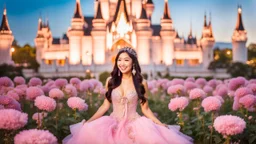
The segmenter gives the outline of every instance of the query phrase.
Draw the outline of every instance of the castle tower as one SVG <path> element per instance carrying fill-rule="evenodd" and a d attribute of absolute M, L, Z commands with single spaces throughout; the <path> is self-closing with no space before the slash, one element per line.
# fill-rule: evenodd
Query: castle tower
<path fill-rule="evenodd" d="M 14 39 L 14 35 L 13 37 L 12 32 L 9 26 L 7 16 L 7 11 L 5 7 L 4 9 L 2 19 L 2 20 L 0 28 L 0 64 L 6 63 L 9 64 L 12 62 L 11 53 L 11 49 L 12 43 Z"/>
<path fill-rule="evenodd" d="M 38 28 L 37 35 L 34 41 L 35 42 L 36 50 L 36 59 L 39 64 L 41 64 L 42 63 L 43 55 L 42 56 L 44 47 L 45 40 L 42 29 L 43 29 L 43 23 L 41 17 L 40 17 L 38 21 Z"/>
<path fill-rule="evenodd" d="M 215 41 L 212 30 L 211 18 L 210 17 L 209 24 L 207 24 L 207 18 L 205 13 L 204 18 L 204 25 L 202 33 L 202 36 L 200 40 L 200 44 L 202 48 L 202 62 L 203 68 L 207 69 L 211 61 L 213 61 L 213 47 L 215 43 Z"/>
<path fill-rule="evenodd" d="M 246 63 L 247 59 L 248 59 L 247 52 L 246 44 L 247 40 L 247 33 L 245 29 L 244 28 L 242 18 L 242 7 L 240 6 L 238 6 L 238 13 L 236 27 L 233 33 L 232 40 L 233 62 L 239 62 Z"/>
<path fill-rule="evenodd" d="M 142 7 L 141 2 L 142 4 L 142 0 L 131 0 L 131 15 L 136 18 L 138 19 L 140 16 Z"/>
<path fill-rule="evenodd" d="M 151 20 L 152 15 L 155 7 L 154 8 L 154 4 L 152 0 L 147 0 L 146 5 L 145 3 L 145 8 L 147 13 L 147 17 Z"/>
<path fill-rule="evenodd" d="M 141 14 L 138 20 L 137 18 L 136 24 L 136 28 L 137 42 L 137 48 L 138 59 L 141 65 L 142 64 L 149 64 L 150 62 L 150 55 L 151 39 L 153 32 L 151 28 L 150 27 L 150 21 L 147 16 L 146 10 L 145 10 L 144 6 L 142 6 L 141 13 Z M 142 3 L 140 4 L 142 5 Z"/>
<path fill-rule="evenodd" d="M 105 60 L 105 56 L 106 40 L 106 24 L 104 19 L 103 18 L 101 10 L 101 2 L 98 2 L 97 11 L 92 22 L 93 28 L 91 32 L 92 37 L 93 53 L 93 60 L 95 64 L 104 64 Z"/>
<path fill-rule="evenodd" d="M 81 50 L 82 48 L 82 38 L 84 34 L 84 18 L 82 14 L 82 8 L 81 10 L 80 0 L 76 0 L 76 6 L 73 18 L 72 19 L 71 26 L 68 30 L 67 34 L 69 38 L 69 63 L 72 64 L 79 64 L 81 60 L 82 54 Z"/>
<path fill-rule="evenodd" d="M 162 40 L 163 58 L 163 62 L 167 65 L 171 65 L 173 63 L 174 55 L 174 39 L 176 35 L 176 33 L 174 29 L 173 28 L 173 23 L 170 15 L 170 11 L 168 5 L 168 0 L 165 0 L 164 9 L 164 13 L 161 19 L 161 28 L 160 35 Z"/>
<path fill-rule="evenodd" d="M 109 0 L 101 0 L 97 2 L 100 3 L 101 3 L 101 11 L 105 12 L 101 14 L 103 15 L 102 16 L 105 21 L 108 21 L 110 17 L 110 14 L 109 9 L 110 11 L 109 6 Z M 97 13 L 98 8 L 96 8 L 96 12 L 94 13 Z M 99 6 L 95 3 L 96 5 L 94 6 Z"/>

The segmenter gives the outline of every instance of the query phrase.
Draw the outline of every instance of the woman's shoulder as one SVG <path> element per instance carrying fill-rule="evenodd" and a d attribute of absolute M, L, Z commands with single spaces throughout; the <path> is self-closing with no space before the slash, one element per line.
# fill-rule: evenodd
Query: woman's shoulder
<path fill-rule="evenodd" d="M 147 85 L 147 80 L 143 78 L 142 83 L 144 86 Z"/>
<path fill-rule="evenodd" d="M 111 76 L 106 79 L 106 84 L 108 84 L 108 83 L 112 77 Z"/>

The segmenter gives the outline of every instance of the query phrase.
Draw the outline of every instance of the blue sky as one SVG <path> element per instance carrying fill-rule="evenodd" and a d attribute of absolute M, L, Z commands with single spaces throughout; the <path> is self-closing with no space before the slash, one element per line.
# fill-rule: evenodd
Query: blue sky
<path fill-rule="evenodd" d="M 177 29 L 180 35 L 187 37 L 190 27 L 190 22 L 192 22 L 193 34 L 200 38 L 203 26 L 203 17 L 206 10 L 208 16 L 210 11 L 212 15 L 213 30 L 216 41 L 221 42 L 231 42 L 231 37 L 236 24 L 237 14 L 237 5 L 241 3 L 243 10 L 243 20 L 244 26 L 248 33 L 248 40 L 247 45 L 251 43 L 256 43 L 256 0 L 169 0 L 169 6 L 175 29 Z M 38 19 L 41 13 L 42 17 L 44 18 L 48 17 L 53 36 L 56 37 L 61 37 L 63 33 L 65 33 L 70 25 L 71 19 L 73 15 L 75 6 L 75 0 L 0 0 L 0 11 L 2 12 L 5 4 L 6 5 L 9 24 L 13 33 L 19 44 L 24 45 L 22 44 L 28 43 L 34 46 L 34 39 L 36 35 Z M 153 24 L 159 24 L 163 11 L 164 0 L 152 0 L 155 4 L 155 10 L 152 17 Z M 80 0 L 81 2 L 83 14 L 86 16 L 92 16 L 94 11 L 94 0 Z M 2 20 L 2 14 L 0 17 Z"/>

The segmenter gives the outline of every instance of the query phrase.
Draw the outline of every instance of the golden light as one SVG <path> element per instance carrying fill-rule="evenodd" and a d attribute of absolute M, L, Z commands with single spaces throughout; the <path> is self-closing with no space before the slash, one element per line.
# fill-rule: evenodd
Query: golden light
<path fill-rule="evenodd" d="M 12 53 L 15 52 L 15 48 L 12 47 L 11 50 Z"/>
<path fill-rule="evenodd" d="M 238 11 L 240 14 L 242 11 L 242 10 L 239 6 Z"/>
<path fill-rule="evenodd" d="M 88 69 L 87 68 L 86 73 L 90 73 L 90 70 Z"/>
<path fill-rule="evenodd" d="M 232 52 L 228 50 L 226 53 L 228 55 L 232 54 L 230 53 Z"/>

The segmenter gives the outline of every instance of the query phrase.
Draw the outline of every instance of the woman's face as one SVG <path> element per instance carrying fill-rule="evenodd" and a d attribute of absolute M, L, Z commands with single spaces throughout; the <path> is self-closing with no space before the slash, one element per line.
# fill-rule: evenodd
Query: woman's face
<path fill-rule="evenodd" d="M 130 56 L 129 58 L 129 55 L 125 52 L 124 52 L 120 54 L 117 60 L 117 65 L 119 69 L 123 74 L 127 74 L 127 73 L 131 72 L 132 66 L 132 60 Z"/>

